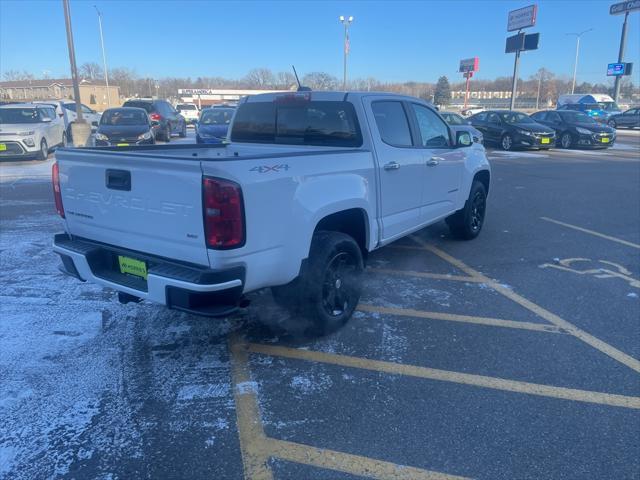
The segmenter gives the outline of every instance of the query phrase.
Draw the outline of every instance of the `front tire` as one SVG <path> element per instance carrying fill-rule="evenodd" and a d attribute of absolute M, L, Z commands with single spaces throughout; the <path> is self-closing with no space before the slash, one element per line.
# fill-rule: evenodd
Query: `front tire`
<path fill-rule="evenodd" d="M 613 128 L 616 129 L 617 127 L 617 123 L 615 119 L 612 119 L 608 121 L 608 125 Z"/>
<path fill-rule="evenodd" d="M 572 145 L 573 143 L 573 139 L 570 133 L 569 132 L 565 132 L 561 135 L 560 140 L 560 144 L 561 148 L 565 149 L 569 149 Z"/>
<path fill-rule="evenodd" d="M 40 151 L 38 152 L 37 159 L 40 160 L 46 160 L 48 157 L 48 145 L 46 139 L 43 138 L 40 143 Z"/>
<path fill-rule="evenodd" d="M 513 149 L 513 141 L 512 137 L 508 134 L 505 134 L 502 138 L 500 144 L 501 148 L 506 151 L 509 151 Z"/>
<path fill-rule="evenodd" d="M 288 285 L 272 288 L 274 298 L 278 304 L 285 306 L 295 314 L 300 314 L 308 323 L 307 331 L 313 334 L 322 335 L 336 331 L 348 321 L 358 304 L 362 289 L 362 276 L 364 269 L 364 262 L 360 248 L 353 238 L 341 232 L 320 231 L 314 234 L 307 263 L 299 277 Z"/>
<path fill-rule="evenodd" d="M 460 239 L 469 240 L 476 238 L 479 234 L 484 224 L 486 212 L 486 188 L 482 182 L 475 180 L 472 185 L 469 197 L 463 208 L 447 218 L 446 221 L 453 236 Z"/>

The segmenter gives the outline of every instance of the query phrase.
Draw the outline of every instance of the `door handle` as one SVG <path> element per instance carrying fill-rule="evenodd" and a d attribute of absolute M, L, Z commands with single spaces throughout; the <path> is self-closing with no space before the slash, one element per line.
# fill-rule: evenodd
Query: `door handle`
<path fill-rule="evenodd" d="M 390 162 L 386 164 L 385 164 L 383 168 L 386 170 L 397 170 L 400 168 L 400 164 L 399 164 L 396 162 Z"/>
<path fill-rule="evenodd" d="M 441 160 L 444 160 L 440 157 L 431 157 L 426 163 L 426 165 L 430 167 L 437 166 Z"/>

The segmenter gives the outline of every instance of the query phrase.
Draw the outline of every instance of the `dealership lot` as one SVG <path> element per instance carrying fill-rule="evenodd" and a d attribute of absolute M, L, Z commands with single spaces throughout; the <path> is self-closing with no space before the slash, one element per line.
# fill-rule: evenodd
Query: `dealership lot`
<path fill-rule="evenodd" d="M 276 307 L 267 291 L 255 293 L 248 311 L 226 320 L 204 319 L 146 304 L 117 305 L 114 293 L 62 276 L 50 247 L 52 234 L 60 230 L 47 180 L 50 163 L 1 163 L 0 251 L 2 283 L 0 347 L 0 478 L 243 478 L 308 479 L 539 478 L 636 478 L 640 469 L 640 327 L 640 134 L 622 131 L 615 147 L 606 151 L 561 150 L 516 152 L 489 151 L 493 173 L 486 227 L 473 243 L 452 240 L 444 224 L 438 224 L 371 254 L 362 304 L 352 320 L 338 333 L 319 339 L 287 336 L 277 326 L 296 321 Z"/>

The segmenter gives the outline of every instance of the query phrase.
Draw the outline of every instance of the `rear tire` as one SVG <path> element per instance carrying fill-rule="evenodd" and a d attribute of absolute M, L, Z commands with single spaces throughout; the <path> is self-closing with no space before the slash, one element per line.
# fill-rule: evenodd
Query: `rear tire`
<path fill-rule="evenodd" d="M 306 332 L 316 335 L 324 335 L 338 330 L 349 320 L 358 304 L 362 289 L 362 274 L 364 270 L 363 256 L 359 246 L 353 238 L 341 232 L 320 231 L 314 234 L 307 263 L 303 268 L 301 275 L 292 282 L 284 286 L 272 288 L 273 297 L 278 304 L 299 315 L 307 322 Z"/>
<path fill-rule="evenodd" d="M 40 143 L 40 150 L 37 155 L 37 159 L 40 160 L 46 160 L 48 157 L 48 145 L 46 139 L 43 138 Z"/>
<path fill-rule="evenodd" d="M 476 238 L 479 234 L 483 227 L 486 213 L 486 190 L 483 184 L 479 181 L 474 181 L 471 188 L 469 197 L 463 208 L 447 218 L 446 221 L 453 236 L 460 239 L 469 240 Z"/>
<path fill-rule="evenodd" d="M 163 135 L 164 141 L 168 143 L 171 141 L 171 129 L 170 124 L 167 124 L 167 126 Z"/>
<path fill-rule="evenodd" d="M 608 121 L 608 125 L 613 128 L 616 129 L 617 127 L 617 123 L 615 119 L 612 119 Z"/>
<path fill-rule="evenodd" d="M 186 120 L 185 122 L 184 120 L 182 129 L 179 135 L 180 138 L 186 138 L 187 134 L 187 127 Z"/>

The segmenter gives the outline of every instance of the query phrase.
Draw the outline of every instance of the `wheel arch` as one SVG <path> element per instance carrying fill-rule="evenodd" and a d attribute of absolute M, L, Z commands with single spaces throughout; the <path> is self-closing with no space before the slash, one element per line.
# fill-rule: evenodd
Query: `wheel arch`
<path fill-rule="evenodd" d="M 314 234 L 319 231 L 334 231 L 344 233 L 352 237 L 356 242 L 360 248 L 364 259 L 366 259 L 369 250 L 370 230 L 370 225 L 368 215 L 364 208 L 357 207 L 353 208 L 349 208 L 333 212 L 324 216 L 317 221 L 313 233 Z"/>

